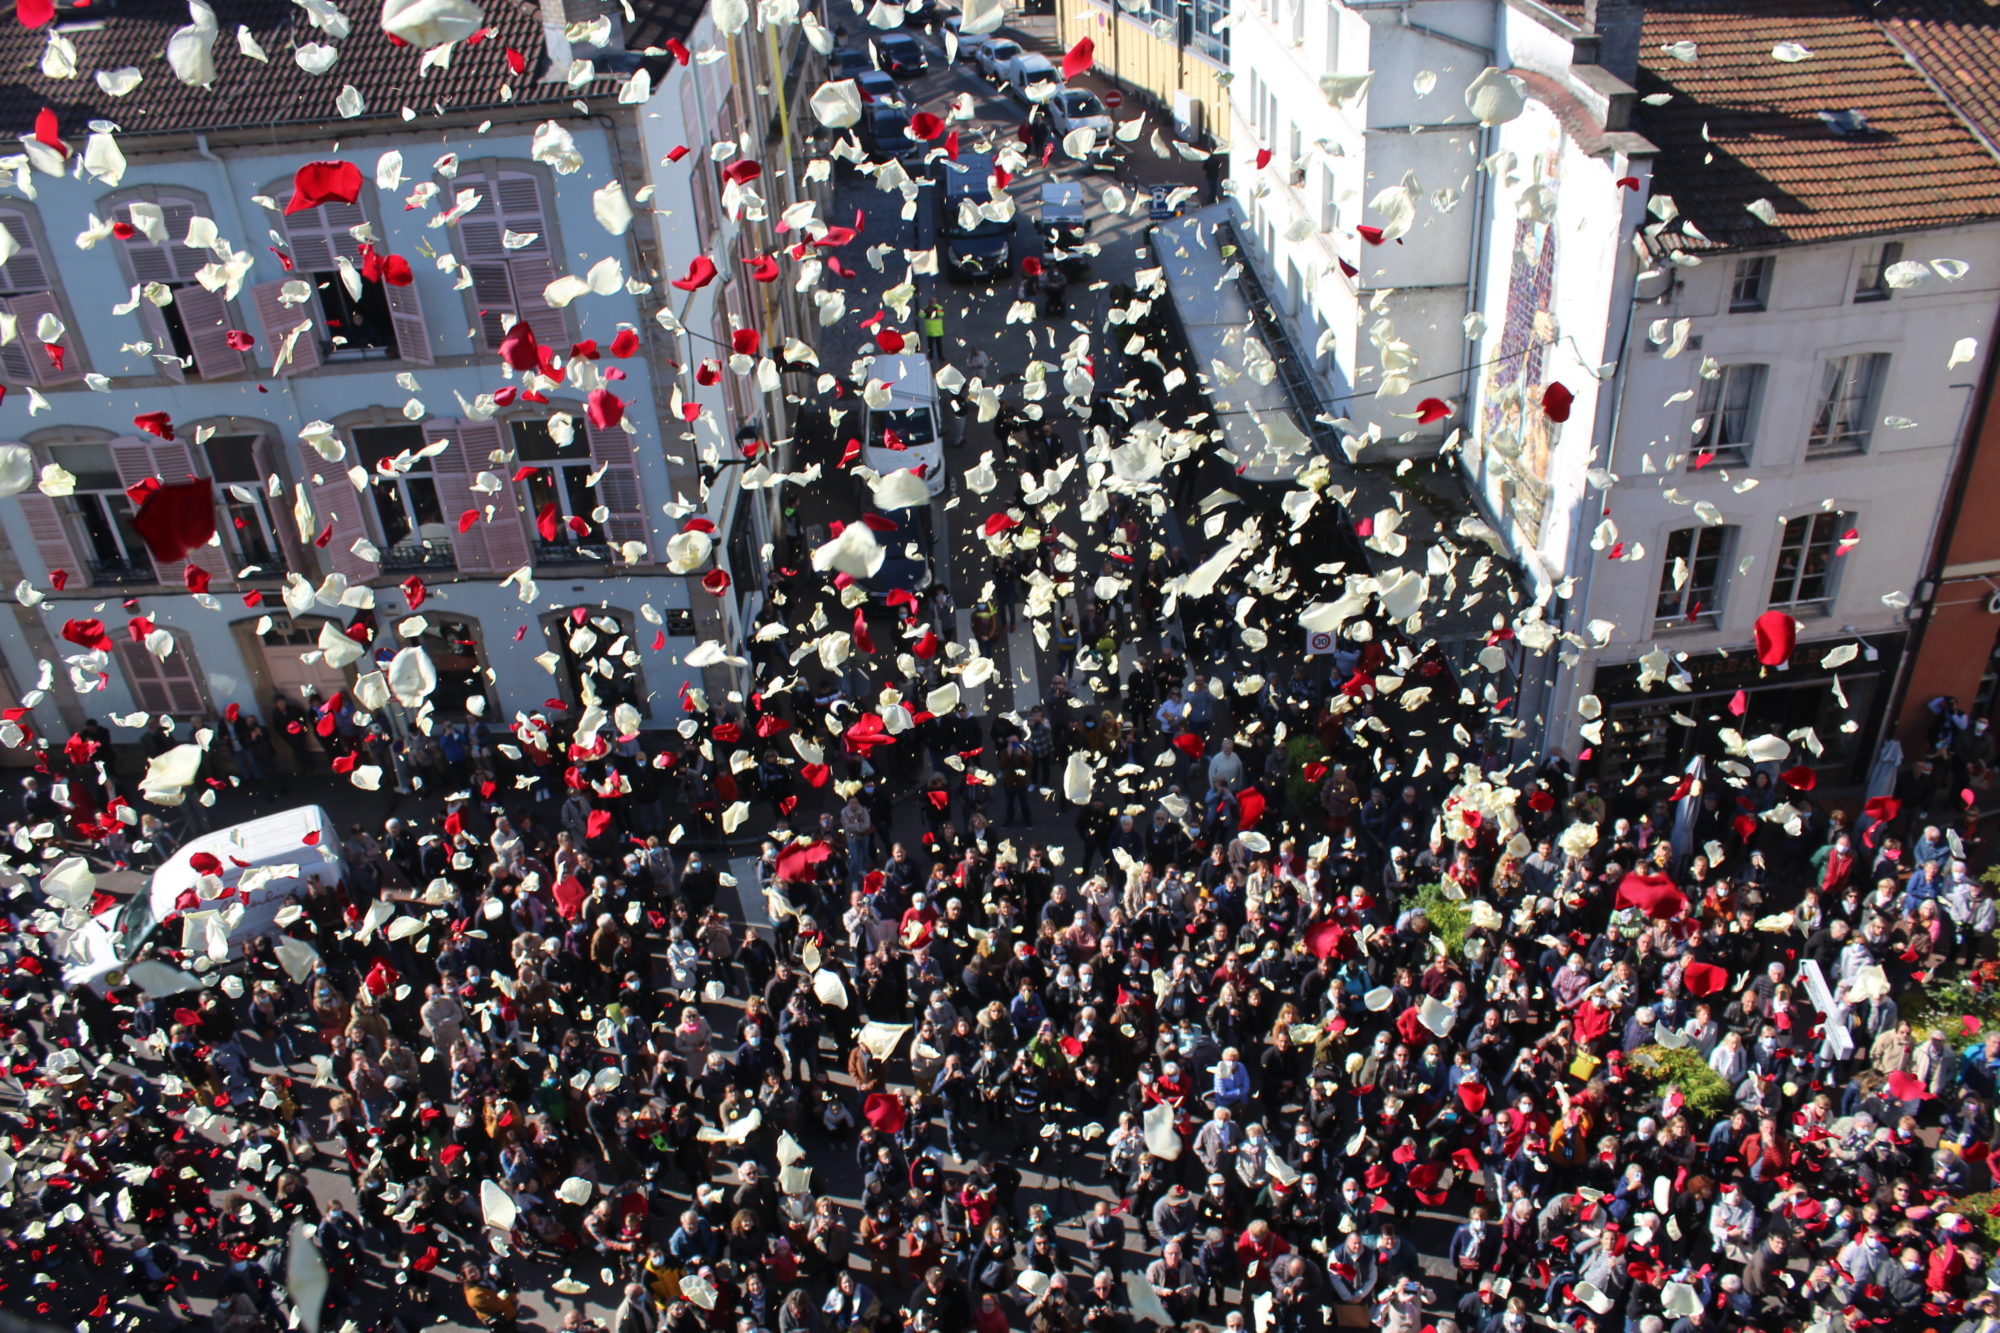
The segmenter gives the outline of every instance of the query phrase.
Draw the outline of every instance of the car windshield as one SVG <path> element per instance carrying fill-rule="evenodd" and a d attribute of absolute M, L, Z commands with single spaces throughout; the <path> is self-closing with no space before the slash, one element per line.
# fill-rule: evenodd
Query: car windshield
<path fill-rule="evenodd" d="M 916 48 L 915 39 L 907 34 L 889 34 L 879 39 L 878 45 L 883 49 L 894 52 L 905 53 L 912 51 Z"/>
<path fill-rule="evenodd" d="M 890 409 L 870 415 L 868 445 L 872 448 L 886 447 L 886 431 L 894 431 L 898 441 L 906 448 L 916 448 L 936 443 L 936 437 L 931 413 L 925 408 Z"/>
<path fill-rule="evenodd" d="M 997 62 L 1011 59 L 1020 53 L 1021 49 L 1018 44 L 1008 40 L 1002 40 L 989 43 L 987 48 L 990 58 Z"/>
<path fill-rule="evenodd" d="M 1096 96 L 1086 91 L 1070 91 L 1063 95 L 1064 110 L 1072 117 L 1094 117 L 1106 114 L 1103 106 Z"/>
<path fill-rule="evenodd" d="M 1042 68 L 1040 69 L 1026 69 L 1021 72 L 1022 83 L 1029 85 L 1035 85 L 1056 80 L 1056 76 L 1053 68 Z"/>

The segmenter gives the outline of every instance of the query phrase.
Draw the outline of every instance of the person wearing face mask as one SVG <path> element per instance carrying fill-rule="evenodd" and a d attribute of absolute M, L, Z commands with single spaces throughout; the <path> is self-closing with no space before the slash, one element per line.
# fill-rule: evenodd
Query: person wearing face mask
<path fill-rule="evenodd" d="M 1475 1288 L 1460 1299 L 1455 1308 L 1455 1315 L 1460 1328 L 1469 1333 L 1495 1333 L 1499 1328 L 1507 1305 L 1498 1291 L 1498 1279 L 1490 1272 L 1480 1277 Z"/>

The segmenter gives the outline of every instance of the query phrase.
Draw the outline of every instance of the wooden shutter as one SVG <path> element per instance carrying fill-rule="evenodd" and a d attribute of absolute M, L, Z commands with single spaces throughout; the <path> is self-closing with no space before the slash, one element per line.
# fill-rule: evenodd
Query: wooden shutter
<path fill-rule="evenodd" d="M 467 454 L 459 433 L 460 422 L 448 419 L 429 422 L 426 427 L 426 444 L 442 438 L 448 447 L 430 460 L 441 509 L 449 529 L 456 568 L 462 573 L 487 573 L 493 571 L 486 538 L 485 497 L 471 487 L 476 473 L 487 466 L 482 462 L 475 466 Z M 477 521 L 461 532 L 458 527 L 468 510 L 477 515 Z"/>
<path fill-rule="evenodd" d="M 353 238 L 352 229 L 368 221 L 367 211 L 359 201 L 351 204 L 334 201 L 284 217 L 284 227 L 287 241 L 296 269 L 303 273 L 335 272 L 337 258 L 345 257 L 358 266 L 360 262 L 360 243 Z"/>
<path fill-rule="evenodd" d="M 75 330 L 68 328 L 60 344 L 65 352 L 63 367 L 58 369 L 35 333 L 42 314 L 60 315 L 59 305 L 52 291 L 17 295 L 8 304 L 18 321 L 19 331 L 17 341 L 24 342 L 26 356 L 31 365 L 35 383 L 41 387 L 55 387 L 80 381 L 84 374 L 80 346 Z"/>
<path fill-rule="evenodd" d="M 512 484 L 509 464 L 491 462 L 492 455 L 507 446 L 505 431 L 499 423 L 462 420 L 453 423 L 471 473 L 492 469 L 504 482 L 497 493 L 482 498 L 482 514 L 488 504 L 492 512 L 482 526 L 489 568 L 506 575 L 531 564 L 531 549 L 516 485 Z"/>
<path fill-rule="evenodd" d="M 135 279 L 138 283 L 159 282 L 168 285 L 197 282 L 196 273 L 214 258 L 209 251 L 190 247 L 184 244 L 190 222 L 198 214 L 195 205 L 188 200 L 163 198 L 156 201 L 163 212 L 166 240 L 157 243 L 138 232 L 122 242 Z M 130 204 L 114 210 L 114 220 L 131 225 Z"/>
<path fill-rule="evenodd" d="M 259 435 L 252 447 L 253 460 L 260 476 L 257 486 L 273 516 L 277 541 L 287 568 L 309 577 L 309 567 L 304 557 L 304 544 L 299 540 L 296 523 L 291 514 L 291 494 L 288 487 L 281 489 L 278 497 L 271 498 L 268 480 L 275 475 L 283 479 L 283 470 L 277 465 L 277 450 L 269 438 Z M 270 571 L 273 577 L 281 571 Z"/>
<path fill-rule="evenodd" d="M 126 636 L 117 637 L 115 650 L 136 704 L 145 712 L 189 717 L 207 712 L 199 668 L 190 655 L 190 637 L 183 633 L 172 632 L 175 648 L 163 662 L 141 643 Z"/>
<path fill-rule="evenodd" d="M 645 542 L 651 553 L 651 526 L 648 521 L 636 461 L 633 436 L 621 427 L 600 429 L 585 422 L 594 472 L 600 472 L 594 491 L 595 501 L 609 510 L 604 529 L 604 536 L 616 546 L 631 541 Z"/>
<path fill-rule="evenodd" d="M 332 536 L 326 546 L 318 548 L 321 567 L 341 573 L 354 583 L 363 582 L 377 575 L 377 566 L 352 552 L 354 541 L 370 535 L 362 513 L 371 500 L 366 494 L 356 491 L 346 476 L 347 469 L 354 461 L 350 447 L 350 457 L 333 464 L 324 459 L 308 444 L 300 440 L 299 449 L 302 466 L 301 480 L 307 486 L 314 512 L 315 539 L 332 524 Z M 293 522 L 288 513 L 280 522 Z"/>
<path fill-rule="evenodd" d="M 197 372 L 204 379 L 215 379 L 242 373 L 248 364 L 245 355 L 229 345 L 227 335 L 231 328 L 230 308 L 223 296 L 198 285 L 179 288 L 174 296 L 191 348 Z"/>
<path fill-rule="evenodd" d="M 431 366 L 434 360 L 420 298 L 414 282 L 407 286 L 398 286 L 384 282 L 383 288 L 390 313 L 400 359 L 412 365 Z"/>
<path fill-rule="evenodd" d="M 482 200 L 460 223 L 460 257 L 472 276 L 474 296 L 487 349 L 497 349 L 507 327 L 517 320 L 528 323 L 542 343 L 566 350 L 571 337 L 565 313 L 547 305 L 543 292 L 560 275 L 538 179 L 526 173 L 506 172 L 480 180 Z M 507 230 L 535 235 L 535 241 L 519 249 L 508 250 L 502 240 Z"/>
<path fill-rule="evenodd" d="M 186 368 L 179 356 L 167 313 L 142 294 L 139 299 L 136 313 L 140 319 L 147 338 L 153 348 L 151 360 L 158 372 L 176 383 L 186 382 Z"/>
<path fill-rule="evenodd" d="M 17 385 L 32 385 L 38 382 L 34 367 L 35 358 L 47 359 L 34 342 L 32 330 L 17 317 L 17 335 L 0 346 L 0 375 L 4 375 L 5 382 Z M 14 314 L 12 301 L 0 300 L 0 313 Z"/>
<path fill-rule="evenodd" d="M 87 569 L 87 564 L 77 554 L 70 541 L 67 529 L 55 501 L 33 490 L 19 494 L 18 498 L 35 549 L 45 568 L 45 575 L 51 575 L 59 569 L 74 576 Z M 89 582 L 87 574 L 76 581 L 83 584 Z M 46 577 L 41 582 L 46 586 L 53 582 Z"/>
<path fill-rule="evenodd" d="M 258 284 L 249 290 L 262 327 L 265 341 L 274 368 L 290 330 L 302 322 L 311 321 L 312 327 L 297 338 L 290 360 L 273 372 L 283 377 L 317 370 L 322 363 L 321 345 L 325 337 L 325 326 L 316 293 L 303 305 L 287 307 L 279 295 L 288 279 Z"/>
<path fill-rule="evenodd" d="M 25 214 L 14 210 L 0 210 L 0 226 L 4 226 L 18 247 L 14 257 L 0 267 L 0 293 L 12 293 L 43 291 L 52 288 L 46 267 L 39 254 L 33 231 Z"/>
<path fill-rule="evenodd" d="M 161 441 L 150 446 L 156 474 L 165 482 L 173 483 L 209 474 L 207 467 L 199 467 L 190 444 L 180 441 Z M 233 582 L 234 572 L 227 550 L 215 545 L 204 545 L 188 555 L 187 562 L 207 571 L 216 584 Z M 185 564 L 182 570 L 161 570 L 162 580 L 169 583 L 183 580 Z M 218 498 L 216 518 L 218 531 L 228 525 L 226 510 L 222 509 Z"/>

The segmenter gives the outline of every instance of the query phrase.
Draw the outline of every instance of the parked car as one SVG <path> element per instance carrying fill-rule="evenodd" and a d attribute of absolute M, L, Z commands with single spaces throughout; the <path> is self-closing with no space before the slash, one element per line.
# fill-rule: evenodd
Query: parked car
<path fill-rule="evenodd" d="M 916 23 L 920 26 L 928 26 L 934 24 L 946 15 L 954 13 L 953 9 L 939 0 L 913 0 L 905 6 L 907 21 Z"/>
<path fill-rule="evenodd" d="M 857 77 L 860 73 L 874 68 L 873 61 L 867 50 L 849 49 L 836 49 L 828 55 L 829 77 L 832 81 Z"/>
<path fill-rule="evenodd" d="M 1031 104 L 1046 100 L 1063 87 L 1060 73 L 1046 57 L 1034 52 L 1023 52 L 1002 68 L 1001 81 L 1006 90 L 1022 102 Z"/>
<path fill-rule="evenodd" d="M 955 15 L 944 20 L 945 31 L 957 37 L 956 59 L 961 60 L 975 59 L 979 50 L 996 40 L 992 34 L 988 33 L 969 34 L 962 31 L 962 20 L 960 16 Z"/>
<path fill-rule="evenodd" d="M 943 158 L 933 159 L 931 170 L 937 215 L 937 229 L 948 278 L 991 281 L 1009 270 L 1013 262 L 1013 224 L 974 214 L 961 206 L 968 202 L 975 208 L 992 199 L 995 163 L 992 154 L 962 151 L 956 163 Z"/>
<path fill-rule="evenodd" d="M 984 73 L 991 78 L 1000 79 L 1003 66 L 1022 54 L 1022 47 L 1014 40 L 996 37 L 988 40 L 975 50 L 974 59 Z"/>
<path fill-rule="evenodd" d="M 921 42 L 911 33 L 904 31 L 892 31 L 884 34 L 876 40 L 877 53 L 884 69 L 898 78 L 912 77 L 929 69 L 929 56 Z"/>
<path fill-rule="evenodd" d="M 1091 128 L 1096 134 L 1094 156 L 1110 152 L 1114 140 L 1112 119 L 1102 101 L 1088 90 L 1064 88 L 1049 99 L 1046 105 L 1051 131 L 1058 140 L 1081 128 Z"/>
<path fill-rule="evenodd" d="M 869 366 L 868 377 L 888 385 L 887 403 L 881 408 L 868 408 L 862 462 L 880 474 L 922 466 L 927 487 L 933 496 L 943 494 L 946 482 L 939 397 L 929 362 L 923 356 L 877 356 Z"/>
<path fill-rule="evenodd" d="M 859 141 L 870 157 L 878 160 L 900 156 L 913 151 L 920 145 L 907 134 L 912 114 L 900 104 L 891 102 L 875 102 L 864 107 L 862 118 L 856 128 Z"/>
<path fill-rule="evenodd" d="M 884 600 L 894 591 L 904 591 L 922 597 L 931 584 L 932 570 L 929 554 L 932 520 L 928 509 L 894 511 L 886 515 L 869 515 L 868 521 L 885 553 L 883 563 L 876 573 L 861 580 L 862 587 L 876 601 Z"/>
<path fill-rule="evenodd" d="M 870 67 L 854 77 L 866 103 L 880 103 L 892 106 L 903 106 L 906 102 L 901 87 L 891 75 L 882 70 Z"/>

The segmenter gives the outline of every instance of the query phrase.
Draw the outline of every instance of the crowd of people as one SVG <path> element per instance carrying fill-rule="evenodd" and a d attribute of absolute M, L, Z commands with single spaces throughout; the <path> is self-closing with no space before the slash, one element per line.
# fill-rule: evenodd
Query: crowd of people
<path fill-rule="evenodd" d="M 602 707 L 446 719 L 394 732 L 347 693 L 210 718 L 204 763 L 179 789 L 265 810 L 336 790 L 362 765 L 415 798 L 301 856 L 292 903 L 223 949 L 163 922 L 138 957 L 205 974 L 185 991 L 126 966 L 101 986 L 67 984 L 67 935 L 117 902 L 62 865 L 158 867 L 207 817 L 151 807 L 102 726 L 40 748 L 9 828 L 0 1093 L 0 1283 L 8 1313 L 85 1332 L 205 1320 L 223 1333 L 559 1324 L 565 1333 L 1137 1333 L 1141 1330 L 1667 1333 L 1992 1331 L 2000 1321 L 2000 1204 L 1990 1163 L 2000 1071 L 2000 961 L 1978 817 L 1994 754 L 1984 721 L 1941 699 L 1931 746 L 1874 800 L 1819 799 L 1813 772 L 1713 753 L 1703 767 L 1627 772 L 1553 752 L 1522 764 L 1443 659 L 1370 605 L 1326 656 L 1286 654 L 1305 574 L 1270 560 L 1190 593 L 1189 528 L 1160 521 L 1168 488 L 1188 515 L 1212 472 L 1190 464 L 1147 488 L 1096 494 L 1061 534 L 1023 550 L 996 511 L 964 643 L 943 587 L 873 604 L 813 562 L 833 533 L 792 530 L 738 695 L 655 697 L 645 732 L 615 622 L 575 678 Z M 959 653 L 997 660 L 1026 620 L 1037 631 L 1036 708 L 975 701 Z M 992 432 L 1009 473 L 1060 468 L 1073 424 L 1010 414 Z M 211 854 L 183 911 L 236 894 L 243 869 Z M 1050 319 L 1067 313 L 1067 278 L 1053 266 L 1036 285 Z M 153 725 L 137 758 L 163 759 L 191 728 Z M 852 616 L 841 654 L 799 645 Z"/>
<path fill-rule="evenodd" d="M 204 1316 L 235 1333 L 282 1326 L 300 1288 L 295 1253 L 308 1244 L 328 1272 L 322 1327 L 459 1318 L 507 1329 L 538 1282 L 571 1327 L 643 1333 L 1232 1327 L 1512 1333 L 1534 1322 L 1629 1331 L 1953 1326 L 1993 1314 L 1989 1160 L 2000 1041 L 1978 1018 L 1995 981 L 1993 890 L 1969 870 L 1969 801 L 1986 771 L 1948 736 L 1856 820 L 1756 773 L 1741 781 L 1577 779 L 1559 755 L 1503 784 L 1471 758 L 1451 774 L 1404 772 L 1374 737 L 1372 701 L 1336 687 L 1361 666 L 1351 644 L 1318 680 L 1302 672 L 1246 701 L 1179 656 L 1136 657 L 1121 682 L 1086 647 L 1062 665 L 1101 687 L 1089 705 L 1065 691 L 1026 717 L 929 716 L 902 736 L 869 728 L 838 689 L 745 719 L 689 709 L 689 732 L 563 748 L 529 721 L 502 782 L 476 769 L 435 815 L 350 830 L 338 879 L 312 875 L 285 930 L 312 962 L 252 939 L 221 984 L 179 995 L 63 988 L 59 938 L 32 893 L 11 903 L 9 1302 L 55 1323 L 103 1317 L 118 1303 L 90 1274 L 117 1270 L 165 1318 Z M 668 831 L 698 804 L 630 781 L 675 768 L 740 776 L 770 827 L 753 882 Z M 378 902 L 428 913 L 430 929 L 392 939 L 364 928 Z M 1116 791 L 1113 763 L 1166 757 L 1143 799 Z M 781 762 L 773 745 L 793 731 L 828 763 Z M 31 781 L 14 848 L 50 797 Z M 1099 763 L 1091 791 L 1070 785 L 1076 753 Z"/>

